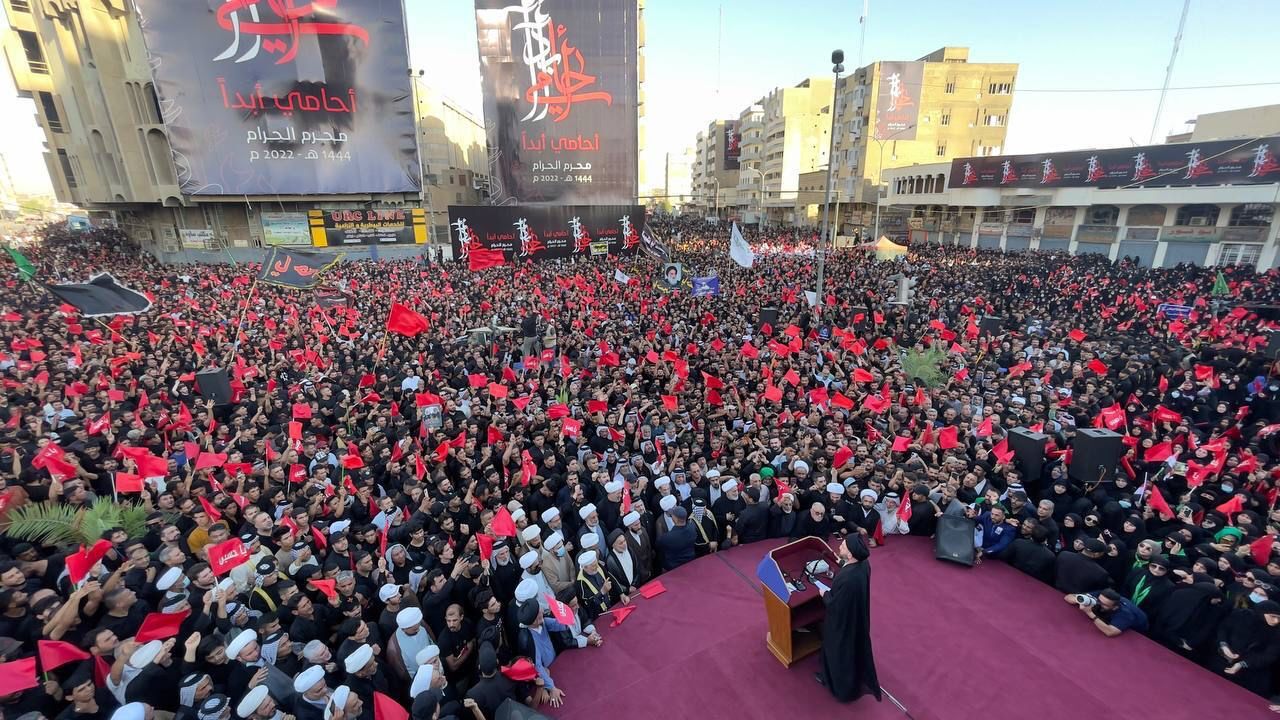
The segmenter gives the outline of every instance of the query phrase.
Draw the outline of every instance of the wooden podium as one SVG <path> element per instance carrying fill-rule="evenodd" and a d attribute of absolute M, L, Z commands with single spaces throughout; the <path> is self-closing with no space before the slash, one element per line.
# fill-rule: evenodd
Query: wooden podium
<path fill-rule="evenodd" d="M 764 588 L 764 600 L 768 625 L 766 640 L 769 650 L 783 665 L 788 667 L 819 649 L 822 642 L 821 632 L 817 626 L 825 617 L 825 604 L 817 586 L 806 576 L 805 565 L 816 560 L 824 560 L 833 573 L 839 569 L 839 561 L 828 545 L 819 538 L 810 536 L 779 547 L 767 553 L 757 567 L 757 576 Z M 835 580 L 824 572 L 815 576 L 829 588 Z"/>

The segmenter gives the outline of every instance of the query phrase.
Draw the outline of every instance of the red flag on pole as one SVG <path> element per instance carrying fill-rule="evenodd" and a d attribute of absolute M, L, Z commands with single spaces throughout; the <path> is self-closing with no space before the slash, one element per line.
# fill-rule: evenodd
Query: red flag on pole
<path fill-rule="evenodd" d="M 505 265 L 505 259 L 501 250 L 494 250 L 474 248 L 469 252 L 468 259 L 469 269 L 474 272 L 494 267 L 500 267 Z"/>
<path fill-rule="evenodd" d="M 380 692 L 374 690 L 373 695 L 374 716 L 375 720 L 409 720 L 409 713 L 396 701 L 390 697 Z"/>
<path fill-rule="evenodd" d="M 391 332 L 409 337 L 413 337 L 427 330 L 429 326 L 427 318 L 406 306 L 393 301 L 386 325 L 386 329 Z"/>
<path fill-rule="evenodd" d="M 10 662 L 0 663 L 0 696 L 12 695 L 37 686 L 38 682 L 36 671 L 36 657 L 32 657 Z"/>
<path fill-rule="evenodd" d="M 158 639 L 166 639 L 177 635 L 181 625 L 192 612 L 189 608 L 181 612 L 175 613 L 168 613 L 152 612 L 145 617 L 135 636 L 136 642 L 143 643 Z"/>
<path fill-rule="evenodd" d="M 516 537 L 517 533 L 515 524 L 507 508 L 504 506 L 498 509 L 492 521 L 492 530 L 494 535 L 500 537 Z"/>
<path fill-rule="evenodd" d="M 1256 564 L 1260 567 L 1265 567 L 1269 562 L 1272 552 L 1275 537 L 1271 535 L 1265 535 L 1250 544 L 1251 554 Z"/>
<path fill-rule="evenodd" d="M 1176 514 L 1156 487 L 1152 487 L 1149 499 L 1149 504 L 1152 509 L 1156 511 L 1166 520 L 1172 519 Z"/>
<path fill-rule="evenodd" d="M 44 672 L 49 672 L 68 663 L 89 659 L 91 655 L 72 644 L 64 641 L 44 640 L 38 640 L 38 650 L 40 665 Z"/>
<path fill-rule="evenodd" d="M 207 546 L 207 552 L 210 568 L 215 575 L 220 577 L 248 561 L 250 554 L 247 548 L 239 538 L 232 538 L 220 544 Z"/>

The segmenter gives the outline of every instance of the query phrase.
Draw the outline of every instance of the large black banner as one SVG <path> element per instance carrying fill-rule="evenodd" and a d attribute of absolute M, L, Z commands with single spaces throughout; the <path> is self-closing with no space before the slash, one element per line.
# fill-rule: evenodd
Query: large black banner
<path fill-rule="evenodd" d="M 645 221 L 645 207 L 633 205 L 564 206 L 450 206 L 449 212 L 454 260 L 465 261 L 472 249 L 501 250 L 507 259 L 517 261 L 589 257 L 600 254 L 601 244 L 607 244 L 608 255 L 633 255 L 638 252 Z"/>
<path fill-rule="evenodd" d="M 883 140 L 893 139 L 904 140 L 915 140 L 919 115 L 925 62 L 881 62 L 877 97 L 875 138 Z"/>
<path fill-rule="evenodd" d="M 167 127 L 179 187 L 187 195 L 332 194 L 417 191 L 420 182 L 402 0 L 349 0 L 306 3 L 290 0 L 135 0 L 153 69 L 162 120 Z"/>
<path fill-rule="evenodd" d="M 318 284 L 323 273 L 339 260 L 339 257 L 289 249 L 281 246 L 273 246 L 267 249 L 257 280 L 267 283 L 299 289 L 306 289 L 314 287 Z"/>
<path fill-rule="evenodd" d="M 739 122 L 735 120 L 725 122 L 723 169 L 727 171 L 740 170 L 741 142 L 741 135 Z"/>
<path fill-rule="evenodd" d="M 952 161 L 949 187 L 1012 187 L 1023 188 L 1060 187 L 1181 186 L 1280 183 L 1280 136 L 1258 140 L 1232 140 L 1026 155 L 963 158 Z"/>
<path fill-rule="evenodd" d="M 494 204 L 541 203 L 583 204 L 598 203 L 627 204 L 635 202 L 637 191 L 637 0 L 475 0 L 484 91 L 484 113 L 490 153 L 491 194 Z"/>

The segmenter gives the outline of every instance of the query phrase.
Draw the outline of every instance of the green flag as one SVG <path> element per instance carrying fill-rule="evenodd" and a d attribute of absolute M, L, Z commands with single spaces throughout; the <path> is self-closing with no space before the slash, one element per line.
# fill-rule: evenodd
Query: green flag
<path fill-rule="evenodd" d="M 1214 296 L 1223 296 L 1230 295 L 1230 290 L 1226 281 L 1221 271 L 1218 271 L 1211 293 Z"/>
<path fill-rule="evenodd" d="M 34 265 L 21 253 L 11 248 L 5 248 L 14 262 L 23 280 L 29 281 L 36 275 L 37 271 Z"/>

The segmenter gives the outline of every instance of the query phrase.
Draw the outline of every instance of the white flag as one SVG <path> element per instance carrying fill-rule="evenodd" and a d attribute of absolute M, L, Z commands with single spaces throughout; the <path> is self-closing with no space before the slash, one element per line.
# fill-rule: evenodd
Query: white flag
<path fill-rule="evenodd" d="M 614 279 L 617 282 L 624 285 L 628 284 L 630 280 L 630 277 L 619 269 L 615 268 Z"/>
<path fill-rule="evenodd" d="M 812 291 L 804 291 L 805 296 L 809 307 L 815 307 L 818 303 L 818 297 L 816 292 Z"/>
<path fill-rule="evenodd" d="M 752 268 L 754 261 L 754 254 L 747 242 L 743 237 L 736 223 L 732 225 L 730 245 L 730 255 L 732 260 L 740 266 L 746 268 Z"/>

